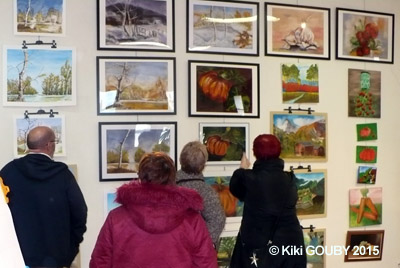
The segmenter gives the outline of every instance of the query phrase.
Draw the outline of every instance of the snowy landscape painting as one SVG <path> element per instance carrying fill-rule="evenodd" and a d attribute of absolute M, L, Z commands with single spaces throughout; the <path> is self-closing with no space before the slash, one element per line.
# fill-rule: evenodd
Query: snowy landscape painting
<path fill-rule="evenodd" d="M 222 53 L 227 54 L 241 54 L 258 56 L 259 52 L 258 38 L 259 32 L 259 21 L 258 17 L 259 3 L 223 1 L 203 1 L 189 0 L 188 5 L 187 17 L 188 25 L 187 23 L 188 52 Z"/>
<path fill-rule="evenodd" d="M 137 50 L 174 51 L 174 0 L 98 0 L 98 49 L 106 49 L 115 50 L 126 49 Z"/>
<path fill-rule="evenodd" d="M 14 19 L 16 20 L 14 23 L 14 32 L 16 35 L 55 36 L 65 36 L 66 29 L 66 0 L 14 0 Z"/>

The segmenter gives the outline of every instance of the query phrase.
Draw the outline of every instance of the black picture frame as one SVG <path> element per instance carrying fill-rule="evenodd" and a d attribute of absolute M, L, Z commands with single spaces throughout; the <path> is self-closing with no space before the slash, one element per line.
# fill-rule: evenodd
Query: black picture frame
<path fill-rule="evenodd" d="M 166 152 L 174 161 L 176 167 L 177 153 L 177 122 L 98 122 L 99 134 L 99 181 L 126 181 L 138 178 L 137 171 L 139 162 L 143 154 L 158 151 Z"/>
<path fill-rule="evenodd" d="M 119 7 L 118 4 L 123 0 L 118 0 L 107 6 L 107 0 L 97 0 L 97 50 L 124 50 L 147 51 L 175 52 L 175 0 L 132 0 L 124 1 Z M 117 17 L 119 15 L 123 16 L 124 13 L 136 18 L 129 20 Z M 130 7 L 129 12 L 121 12 L 121 7 Z M 134 20 L 140 24 L 134 24 Z M 124 25 L 123 21 L 128 21 Z M 133 5 L 129 5 L 132 1 Z"/>
<path fill-rule="evenodd" d="M 269 3 L 265 2 L 265 56 L 279 56 L 301 58 L 307 58 L 325 60 L 330 60 L 331 55 L 330 22 L 330 8 L 283 4 Z M 303 21 L 306 17 L 306 22 Z"/>
<path fill-rule="evenodd" d="M 259 3 L 242 1 L 224 1 L 220 0 L 216 1 L 208 0 L 187 0 L 187 10 L 186 14 L 187 18 L 187 44 L 186 51 L 189 53 L 201 53 L 220 54 L 250 56 L 259 56 Z"/>
<path fill-rule="evenodd" d="M 395 15 L 393 14 L 352 9 L 336 8 L 336 59 L 343 60 L 348 60 L 381 63 L 394 64 L 394 23 Z"/>

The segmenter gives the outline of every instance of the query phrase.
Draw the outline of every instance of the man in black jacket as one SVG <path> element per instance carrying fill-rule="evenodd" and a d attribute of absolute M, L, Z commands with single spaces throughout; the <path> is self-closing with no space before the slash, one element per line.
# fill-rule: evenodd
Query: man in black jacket
<path fill-rule="evenodd" d="M 65 163 L 54 161 L 53 157 L 57 141 L 53 130 L 47 127 L 41 126 L 32 129 L 27 136 L 27 145 L 30 153 L 23 157 L 9 162 L 0 172 L 5 184 L 10 187 L 9 200 L 9 207 L 11 211 L 17 235 L 25 263 L 30 267 L 69 267 L 79 251 L 79 245 L 83 240 L 83 235 L 86 230 L 87 208 L 83 195 L 73 175 Z"/>

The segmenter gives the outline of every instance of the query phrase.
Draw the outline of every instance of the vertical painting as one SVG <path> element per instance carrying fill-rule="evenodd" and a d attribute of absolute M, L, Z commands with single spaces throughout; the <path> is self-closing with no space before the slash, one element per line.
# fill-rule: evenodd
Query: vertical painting
<path fill-rule="evenodd" d="M 349 117 L 376 118 L 381 118 L 381 72 L 379 71 L 364 70 L 354 69 L 348 69 L 348 113 Z"/>
<path fill-rule="evenodd" d="M 368 184 L 374 184 L 376 183 L 377 169 L 376 167 L 372 166 L 359 166 L 357 176 L 357 183 Z"/>
<path fill-rule="evenodd" d="M 283 103 L 319 103 L 319 73 L 317 64 L 281 64 L 282 84 L 282 95 Z"/>
<path fill-rule="evenodd" d="M 259 50 L 258 40 L 259 30 L 258 8 L 259 4 L 255 3 L 240 1 L 204 1 L 188 0 L 187 13 L 187 34 L 188 52 L 194 52 L 228 54 L 238 54 L 258 56 Z"/>
<path fill-rule="evenodd" d="M 307 260 L 307 268 L 325 268 L 325 255 L 323 251 L 323 247 L 325 247 L 325 239 L 326 241 L 325 233 L 325 229 L 314 229 L 313 231 L 307 230 L 303 231 L 303 235 L 304 239 L 305 249 Z"/>
<path fill-rule="evenodd" d="M 219 165 L 226 164 L 239 164 L 244 152 L 249 158 L 249 124 L 247 123 L 239 124 L 241 123 L 200 123 L 200 142 L 206 145 L 208 153 L 208 159 L 207 164 L 215 164 Z"/>
<path fill-rule="evenodd" d="M 282 149 L 280 157 L 287 161 L 295 161 L 295 162 L 303 160 L 308 161 L 327 161 L 327 114 L 323 113 L 304 114 L 294 113 L 271 112 L 271 128 L 270 132 L 280 139 Z"/>
<path fill-rule="evenodd" d="M 29 106 L 42 107 L 67 106 L 76 104 L 76 71 L 75 50 L 66 48 L 48 49 L 31 49 L 9 48 L 5 47 L 3 57 L 3 104 L 6 106 L 21 106 L 25 107 Z"/>
<path fill-rule="evenodd" d="M 358 146 L 360 145 L 356 146 L 356 163 L 376 163 L 377 161 L 377 146 Z"/>
<path fill-rule="evenodd" d="M 27 136 L 30 130 L 38 126 L 45 126 L 50 128 L 54 131 L 55 135 L 55 150 L 54 155 L 55 157 L 62 156 L 66 156 L 65 129 L 65 123 L 64 116 L 50 117 L 38 116 L 34 116 L 30 115 L 29 117 L 19 117 L 15 118 L 14 143 L 14 157 L 20 157 L 26 155 L 29 151 L 27 144 Z"/>
<path fill-rule="evenodd" d="M 229 185 L 232 173 L 216 172 L 207 172 L 204 176 L 205 182 L 211 186 L 217 193 L 219 197 L 222 206 L 225 212 L 226 219 L 227 223 L 232 222 L 240 222 L 241 218 L 243 214 L 243 207 L 244 203 L 239 200 L 231 193 L 229 189 Z"/>
<path fill-rule="evenodd" d="M 377 225 L 382 223 L 382 187 L 375 187 L 373 188 L 366 188 L 350 189 L 349 194 L 349 227 L 359 227 L 373 225 Z"/>
<path fill-rule="evenodd" d="M 169 155 L 176 164 L 176 122 L 99 122 L 100 172 L 100 181 L 114 181 L 131 180 L 138 177 L 138 171 L 139 163 L 144 154 L 154 152 L 163 152 Z"/>
<path fill-rule="evenodd" d="M 175 58 L 147 58 L 137 57 L 133 58 L 127 57 L 97 57 L 97 80 L 98 114 L 116 115 L 121 114 L 176 114 L 176 105 L 175 101 L 176 97 L 175 82 Z"/>
<path fill-rule="evenodd" d="M 223 231 L 219 239 L 219 244 L 217 250 L 217 257 L 218 267 L 221 268 L 229 268 L 230 263 L 237 237 L 237 235 L 238 231 Z"/>
<path fill-rule="evenodd" d="M 317 7 L 269 3 L 265 3 L 265 54 L 271 56 L 282 56 L 295 57 L 314 58 L 330 60 L 330 9 Z"/>
<path fill-rule="evenodd" d="M 357 141 L 364 141 L 377 140 L 378 138 L 377 123 L 366 123 L 364 124 L 358 124 L 356 125 L 357 135 Z"/>
<path fill-rule="evenodd" d="M 298 218 L 302 219 L 305 218 L 311 218 L 326 217 L 326 170 L 312 170 L 311 172 L 305 171 L 295 171 L 298 197 L 298 200 L 296 204 L 296 211 Z"/>
<path fill-rule="evenodd" d="M 66 4 L 67 0 L 14 0 L 14 34 L 19 35 L 49 36 L 65 36 L 66 32 Z"/>
<path fill-rule="evenodd" d="M 97 5 L 98 49 L 115 50 L 174 51 L 174 0 L 97 0 Z"/>

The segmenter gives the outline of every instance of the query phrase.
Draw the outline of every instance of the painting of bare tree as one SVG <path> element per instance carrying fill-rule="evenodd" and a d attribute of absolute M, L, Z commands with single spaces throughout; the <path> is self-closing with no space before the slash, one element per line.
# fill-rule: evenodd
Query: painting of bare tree
<path fill-rule="evenodd" d="M 121 50 L 119 49 L 174 51 L 174 0 L 97 0 L 98 49 Z"/>
<path fill-rule="evenodd" d="M 66 0 L 14 0 L 14 16 L 15 20 L 14 25 L 14 32 L 16 35 L 55 36 L 65 36 L 66 28 Z"/>
<path fill-rule="evenodd" d="M 154 152 L 163 152 L 167 154 L 176 162 L 176 122 L 142 122 L 138 123 L 128 122 L 99 122 L 100 162 L 100 181 L 132 180 L 138 177 L 137 175 L 139 163 L 144 154 Z"/>
<path fill-rule="evenodd" d="M 258 18 L 259 8 L 259 4 L 257 3 L 238 1 L 220 1 L 188 0 L 187 9 L 187 52 L 238 54 L 258 56 L 259 52 L 259 43 L 258 39 L 259 31 L 259 22 Z"/>
<path fill-rule="evenodd" d="M 38 126 L 46 126 L 50 128 L 54 131 L 56 139 L 56 146 L 54 155 L 55 157 L 62 156 L 66 156 L 65 133 L 65 120 L 63 115 L 55 117 L 51 117 L 40 115 L 31 115 L 28 117 L 16 117 L 14 121 L 15 122 L 14 135 L 14 153 L 15 157 L 20 157 L 26 155 L 29 151 L 26 143 L 26 139 L 28 134 L 30 130 Z"/>
<path fill-rule="evenodd" d="M 125 114 L 176 114 L 175 91 L 175 58 L 143 58 L 137 57 L 133 58 L 119 57 L 97 57 L 98 97 L 98 114 L 116 115 Z"/>
<path fill-rule="evenodd" d="M 47 49 L 31 49 L 9 48 L 5 47 L 3 55 L 5 67 L 3 70 L 3 104 L 6 106 L 35 106 L 37 107 L 62 106 L 76 105 L 76 95 L 75 82 L 76 78 L 75 69 L 75 50 L 67 48 Z"/>

